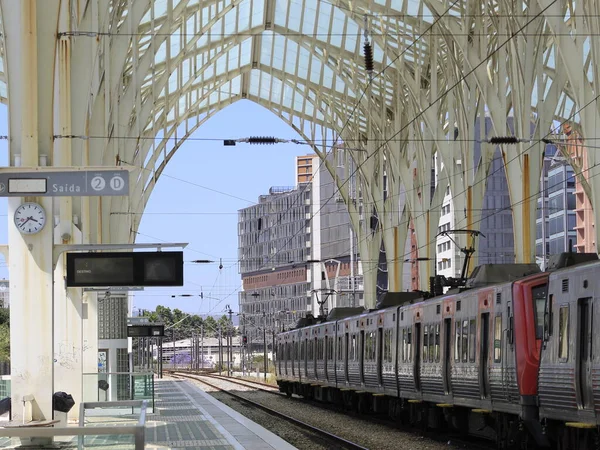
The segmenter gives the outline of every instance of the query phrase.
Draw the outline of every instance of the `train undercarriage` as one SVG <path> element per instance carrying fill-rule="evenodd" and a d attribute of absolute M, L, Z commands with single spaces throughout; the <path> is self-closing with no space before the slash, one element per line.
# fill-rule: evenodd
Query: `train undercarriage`
<path fill-rule="evenodd" d="M 494 441 L 498 450 L 523 450 L 542 449 L 571 450 L 600 450 L 600 431 L 598 427 L 585 426 L 581 424 L 555 421 L 539 420 L 535 417 L 524 419 L 516 414 L 467 407 L 446 403 L 435 403 L 420 400 L 394 397 L 383 393 L 375 393 L 348 388 L 338 388 L 312 383 L 302 383 L 294 381 L 278 380 L 279 390 L 289 396 L 296 395 L 310 401 L 333 405 L 340 409 L 357 414 L 389 419 L 392 423 L 410 426 L 423 431 L 440 431 Z"/>

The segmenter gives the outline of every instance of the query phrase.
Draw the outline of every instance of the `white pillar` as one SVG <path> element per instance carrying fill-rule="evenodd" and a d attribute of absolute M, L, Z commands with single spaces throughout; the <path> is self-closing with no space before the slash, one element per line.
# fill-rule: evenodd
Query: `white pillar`
<path fill-rule="evenodd" d="M 47 197 L 27 198 L 10 198 L 8 202 L 8 241 L 12 257 L 9 264 L 11 296 L 11 360 L 13 419 L 20 420 L 22 416 L 22 397 L 30 393 L 35 399 L 32 403 L 32 419 L 52 419 L 53 368 L 52 319 L 52 268 L 52 232 L 53 200 Z M 15 160 L 15 155 L 19 154 L 22 166 L 38 166 L 39 154 L 49 154 L 52 147 L 52 104 L 54 76 L 55 36 L 58 20 L 60 2 L 56 0 L 40 2 L 32 0 L 0 0 L 5 42 L 5 65 L 9 82 L 9 147 L 11 165 Z M 40 232 L 34 235 L 21 235 L 14 225 L 12 218 L 16 208 L 24 201 L 35 201 L 45 209 L 48 222 Z"/>
<path fill-rule="evenodd" d="M 40 233 L 29 236 L 21 235 L 10 219 L 21 202 L 20 198 L 10 198 L 8 202 L 8 213 L 9 217 L 8 234 L 11 255 L 9 267 L 11 300 L 10 316 L 11 320 L 11 393 L 13 407 L 12 412 L 13 420 L 22 420 L 22 396 L 33 395 L 35 399 L 32 405 L 32 419 L 37 420 L 52 419 L 53 372 L 52 317 L 52 225 L 47 223 Z M 38 198 L 37 200 L 49 215 L 52 210 L 52 198 Z"/>
<path fill-rule="evenodd" d="M 83 322 L 82 307 L 82 288 L 73 288 L 65 289 L 64 280 L 66 273 L 66 253 L 59 258 L 55 271 L 54 300 L 54 331 L 55 391 L 63 391 L 72 395 L 76 403 L 69 413 L 69 419 L 75 419 L 79 417 L 79 405 L 82 400 L 83 349 L 82 344 L 83 335 L 82 330 Z M 80 244 L 81 238 L 79 230 L 73 226 L 73 241 Z M 55 242 L 60 238 L 59 234 L 63 231 L 58 226 L 55 230 Z"/>

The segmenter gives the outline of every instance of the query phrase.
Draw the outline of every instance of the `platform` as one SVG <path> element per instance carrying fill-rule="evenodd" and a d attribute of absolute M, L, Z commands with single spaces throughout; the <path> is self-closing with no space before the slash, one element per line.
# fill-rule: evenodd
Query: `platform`
<path fill-rule="evenodd" d="M 146 450 L 196 450 L 200 449 L 215 450 L 294 450 L 295 448 L 279 437 L 220 402 L 190 382 L 182 380 L 155 380 L 155 408 L 153 413 L 146 416 Z M 108 436 L 89 436 L 85 438 L 85 449 L 116 450 L 128 450 L 133 448 L 133 441 L 124 435 L 112 435 Z M 86 427 L 105 426 L 134 423 L 138 420 L 139 414 L 110 414 L 102 416 L 86 416 Z M 77 438 L 62 438 L 55 439 L 55 447 L 62 449 L 77 449 Z M 18 440 L 0 437 L 0 449 L 8 449 L 15 448 Z"/>
<path fill-rule="evenodd" d="M 227 449 L 270 450 L 291 450 L 295 448 L 284 440 L 215 399 L 190 382 L 181 380 L 155 380 L 155 397 L 156 413 L 148 416 L 146 435 L 146 449 L 202 449 L 223 450 Z"/>

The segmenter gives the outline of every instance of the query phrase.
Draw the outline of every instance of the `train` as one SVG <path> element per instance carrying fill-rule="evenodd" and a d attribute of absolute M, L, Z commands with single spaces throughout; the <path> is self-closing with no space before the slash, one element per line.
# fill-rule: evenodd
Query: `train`
<path fill-rule="evenodd" d="M 291 329 L 276 335 L 276 368 L 279 390 L 289 396 L 294 394 L 317 401 L 334 403 L 367 414 L 383 414 L 401 422 L 414 424 L 429 429 L 448 429 L 495 439 L 498 448 L 600 449 L 600 333 L 594 333 L 594 326 L 600 325 L 600 261 L 597 254 L 566 253 L 552 256 L 544 272 L 535 264 L 478 265 L 463 286 L 438 295 L 416 292 L 388 293 L 375 309 L 335 308 L 325 317 L 305 317 Z"/>

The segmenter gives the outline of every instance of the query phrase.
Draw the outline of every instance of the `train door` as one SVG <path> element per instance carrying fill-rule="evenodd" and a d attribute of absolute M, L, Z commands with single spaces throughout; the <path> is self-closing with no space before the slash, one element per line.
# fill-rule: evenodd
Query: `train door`
<path fill-rule="evenodd" d="M 490 343 L 489 336 L 489 313 L 485 313 L 481 315 L 480 332 L 480 360 L 479 364 L 480 368 L 479 374 L 481 395 L 483 399 L 489 396 L 489 348 Z"/>
<path fill-rule="evenodd" d="M 324 374 L 325 380 L 329 380 L 328 373 L 328 359 L 330 358 L 329 349 L 329 344 L 330 338 L 326 335 L 324 338 L 323 362 L 324 366 Z"/>
<path fill-rule="evenodd" d="M 364 374 L 365 368 L 364 370 L 365 337 L 365 331 L 361 329 L 360 334 L 360 341 L 358 350 L 359 352 L 359 369 L 361 382 L 363 385 L 365 381 L 364 378 Z"/>
<path fill-rule="evenodd" d="M 446 318 L 444 321 L 444 340 L 443 373 L 444 389 L 446 394 L 451 394 L 451 362 L 452 354 L 451 350 L 452 334 L 452 322 L 451 318 Z"/>
<path fill-rule="evenodd" d="M 592 347 L 593 325 L 592 321 L 593 313 L 593 306 L 591 298 L 578 299 L 577 330 L 578 334 L 576 378 L 578 403 L 582 409 L 593 408 L 592 373 Z"/>
<path fill-rule="evenodd" d="M 414 366 L 413 364 L 414 376 L 415 388 L 418 392 L 420 389 L 420 378 L 421 356 L 421 342 L 422 338 L 421 333 L 421 323 L 415 323 L 415 330 L 414 334 L 415 338 L 414 353 Z"/>
<path fill-rule="evenodd" d="M 377 352 L 376 362 L 377 360 L 377 368 L 378 382 L 380 386 L 383 385 L 383 359 L 382 361 L 384 344 L 383 339 L 383 328 L 378 328 L 377 340 L 376 344 Z"/>
<path fill-rule="evenodd" d="M 349 380 L 349 333 L 346 332 L 345 335 L 344 355 L 345 373 L 345 379 L 348 384 Z"/>

